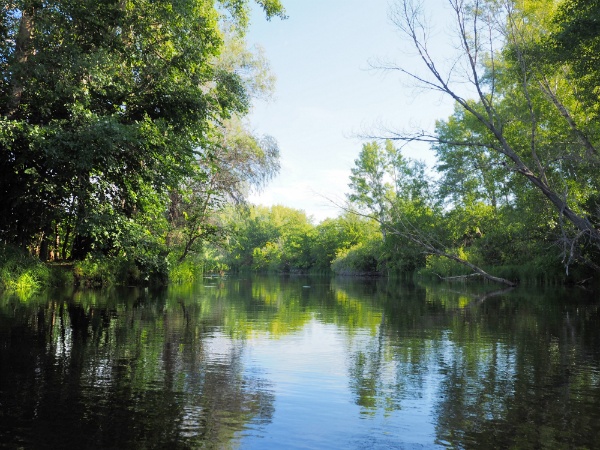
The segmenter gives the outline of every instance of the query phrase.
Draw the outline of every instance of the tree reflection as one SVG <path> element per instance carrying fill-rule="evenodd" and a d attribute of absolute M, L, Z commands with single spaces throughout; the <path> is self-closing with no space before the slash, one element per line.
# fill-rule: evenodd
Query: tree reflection
<path fill-rule="evenodd" d="M 133 448 L 163 446 L 185 448 L 234 446 L 246 430 L 264 427 L 275 417 L 275 391 L 262 367 L 249 367 L 244 355 L 250 341 L 263 339 L 278 340 L 298 333 L 314 321 L 334 326 L 344 345 L 348 392 L 363 421 L 382 416 L 392 420 L 427 407 L 437 444 L 454 448 L 593 448 L 600 439 L 600 307 L 596 298 L 586 292 L 552 290 L 491 292 L 487 286 L 414 285 L 395 281 L 291 277 L 281 278 L 210 280 L 196 286 L 173 286 L 161 292 L 133 291 L 56 293 L 22 302 L 15 298 L 0 300 L 0 441 L 10 447 L 55 448 L 96 446 Z"/>
<path fill-rule="evenodd" d="M 0 378 L 2 411 L 6 411 L 0 422 L 0 441 L 7 445 L 33 448 L 106 447 L 135 448 L 165 446 L 179 448 L 227 445 L 239 431 L 252 422 L 268 421 L 273 411 L 273 396 L 266 380 L 244 374 L 240 358 L 243 342 L 233 343 L 224 335 L 217 333 L 207 334 L 203 331 L 216 325 L 195 315 L 171 313 L 164 293 L 153 295 L 137 292 L 121 292 L 102 298 L 93 293 L 60 298 L 52 297 L 35 305 L 15 302 L 3 305 L 0 340 L 1 365 Z M 212 345 L 218 351 L 207 350 Z"/>
<path fill-rule="evenodd" d="M 600 316 L 597 300 L 581 294 L 572 304 L 561 301 L 568 291 L 493 291 L 460 289 L 437 285 L 397 289 L 383 282 L 373 296 L 382 300 L 378 303 L 384 319 L 373 338 L 349 345 L 349 377 L 356 404 L 362 407 L 364 414 L 373 415 L 379 410 L 387 414 L 394 410 L 400 410 L 409 402 L 433 395 L 437 440 L 440 445 L 463 448 L 593 448 L 600 437 L 600 371 L 598 339 Z M 346 296 L 362 296 L 346 289 Z"/>
<path fill-rule="evenodd" d="M 600 420 L 600 384 L 597 340 L 592 348 L 586 340 L 585 331 L 592 327 L 596 329 L 599 323 L 598 306 L 582 299 L 571 305 L 556 302 L 556 295 L 546 295 L 538 299 L 530 293 L 517 293 L 509 298 L 488 304 L 466 314 L 467 319 L 453 329 L 455 337 L 444 354 L 444 377 L 440 389 L 440 401 L 438 405 L 438 435 L 441 441 L 472 448 L 592 448 L 598 443 Z M 494 339 L 496 327 L 504 329 L 501 338 Z M 478 329 L 480 340 L 469 337 L 474 328 Z"/>

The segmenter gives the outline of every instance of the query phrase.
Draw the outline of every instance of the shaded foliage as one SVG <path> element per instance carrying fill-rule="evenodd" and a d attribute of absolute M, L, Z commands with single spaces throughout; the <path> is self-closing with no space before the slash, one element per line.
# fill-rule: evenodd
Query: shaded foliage
<path fill-rule="evenodd" d="M 0 181 L 0 236 L 4 241 L 26 248 L 43 258 L 83 259 L 90 254 L 109 256 L 129 254 L 141 264 L 151 264 L 143 254 L 133 255 L 140 248 L 149 248 L 156 258 L 163 258 L 167 230 L 166 213 L 170 193 L 192 178 L 201 183 L 224 162 L 214 160 L 218 128 L 233 116 L 247 114 L 253 95 L 248 83 L 252 67 L 243 73 L 219 60 L 227 43 L 223 29 L 234 29 L 240 43 L 247 27 L 248 1 L 224 2 L 208 0 L 162 1 L 84 1 L 56 0 L 41 3 L 26 0 L 5 3 L 0 14 L 0 63 L 3 75 L 0 80 Z M 285 14 L 278 1 L 261 1 L 268 18 Z"/>

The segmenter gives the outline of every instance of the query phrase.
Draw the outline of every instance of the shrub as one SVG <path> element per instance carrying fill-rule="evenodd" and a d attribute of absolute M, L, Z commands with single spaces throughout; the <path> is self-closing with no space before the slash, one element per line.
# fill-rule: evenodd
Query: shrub
<path fill-rule="evenodd" d="M 357 244 L 349 249 L 341 251 L 332 263 L 332 270 L 335 274 L 342 275 L 366 275 L 379 273 L 378 267 L 379 257 L 381 253 L 380 242 L 376 241 L 368 241 L 370 242 Z"/>
<path fill-rule="evenodd" d="M 426 266 L 417 272 L 420 276 L 425 276 L 447 277 L 465 275 L 471 273 L 471 270 L 463 265 L 455 261 L 445 257 L 434 255 L 428 255 L 426 259 Z M 457 256 L 468 261 L 470 257 L 460 248 Z"/>
<path fill-rule="evenodd" d="M 37 259 L 31 256 L 26 252 L 10 246 L 0 245 L 0 288 L 12 291 L 16 291 L 21 296 L 28 296 L 42 287 L 48 284 L 50 279 L 50 271 L 48 267 Z"/>
<path fill-rule="evenodd" d="M 183 283 L 192 282 L 196 280 L 202 276 L 202 266 L 192 261 L 188 260 L 184 260 L 183 262 L 173 264 L 169 274 L 169 280 L 174 283 Z"/>
<path fill-rule="evenodd" d="M 76 262 L 73 268 L 73 272 L 76 284 L 88 287 L 96 287 L 107 286 L 115 284 L 118 267 L 115 263 L 116 262 L 113 258 L 89 257 L 84 260 Z"/>
<path fill-rule="evenodd" d="M 50 277 L 49 284 L 56 287 L 73 286 L 75 282 L 72 265 L 60 264 L 49 264 Z"/>

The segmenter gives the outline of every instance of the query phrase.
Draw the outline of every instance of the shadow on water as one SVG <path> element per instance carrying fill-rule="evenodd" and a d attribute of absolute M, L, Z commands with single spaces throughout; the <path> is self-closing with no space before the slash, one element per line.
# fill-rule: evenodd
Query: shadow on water
<path fill-rule="evenodd" d="M 600 300 L 597 294 L 575 289 L 515 289 L 495 291 L 489 285 L 411 284 L 385 279 L 355 279 L 293 276 L 287 277 L 208 279 L 196 285 L 172 286 L 164 290 L 118 289 L 107 291 L 50 291 L 22 302 L 16 297 L 0 297 L 0 448 L 202 448 L 206 447 L 277 448 L 441 447 L 464 448 L 594 448 L 600 440 Z M 320 432 L 321 418 L 327 418 L 327 428 Z M 312 417 L 297 412 L 312 411 Z"/>

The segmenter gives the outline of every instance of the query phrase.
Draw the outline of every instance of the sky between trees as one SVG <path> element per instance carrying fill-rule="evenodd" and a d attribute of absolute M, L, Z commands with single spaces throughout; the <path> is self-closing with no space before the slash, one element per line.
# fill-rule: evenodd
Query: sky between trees
<path fill-rule="evenodd" d="M 257 102 L 250 119 L 253 126 L 262 132 L 273 135 L 280 144 L 282 169 L 279 175 L 261 194 L 250 197 L 253 202 L 267 205 L 280 204 L 304 210 L 317 221 L 339 215 L 340 211 L 329 199 L 339 202 L 348 190 L 350 171 L 364 141 L 358 134 L 372 131 L 381 125 L 400 128 L 410 125 L 432 129 L 437 119 L 444 118 L 452 114 L 452 103 L 438 95 L 415 89 L 414 84 L 402 80 L 397 73 L 385 73 L 370 66 L 380 60 L 403 60 L 414 58 L 414 54 L 401 39 L 389 16 L 389 2 L 385 0 L 363 1 L 359 0 L 322 2 L 315 0 L 286 3 L 287 20 L 264 21 L 259 10 L 255 7 L 248 37 L 249 41 L 261 45 L 277 78 L 275 98 L 270 102 Z M 440 25 L 440 32 L 433 37 L 442 50 L 447 24 L 447 4 L 441 0 L 427 1 L 432 13 L 432 25 Z M 415 143 L 403 149 L 407 156 L 423 160 L 431 167 L 436 158 L 426 145 Z"/>

